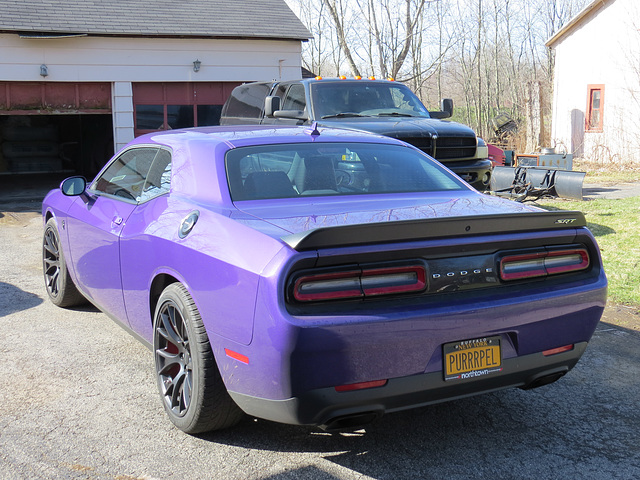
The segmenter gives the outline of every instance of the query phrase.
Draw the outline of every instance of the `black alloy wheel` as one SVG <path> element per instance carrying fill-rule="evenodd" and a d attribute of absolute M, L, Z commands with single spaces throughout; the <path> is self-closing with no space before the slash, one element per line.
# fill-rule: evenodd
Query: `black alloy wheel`
<path fill-rule="evenodd" d="M 60 243 L 60 239 L 55 219 L 51 218 L 46 222 L 43 238 L 43 271 L 45 284 L 49 298 L 56 305 L 60 307 L 68 307 L 78 305 L 86 301 L 71 279 L 68 272 L 63 252 Z"/>
<path fill-rule="evenodd" d="M 157 315 L 159 324 L 156 328 L 157 345 L 155 349 L 157 373 L 165 406 L 177 417 L 183 417 L 191 403 L 193 384 L 193 365 L 189 340 L 189 334 L 183 317 L 177 304 L 171 301 L 163 302 Z"/>
<path fill-rule="evenodd" d="M 184 286 L 179 283 L 174 283 L 165 288 L 158 301 L 154 318 L 154 342 L 153 346 L 158 389 L 166 412 L 172 422 L 186 433 L 198 433 L 225 428 L 236 424 L 244 414 L 235 404 L 228 394 L 218 370 L 202 320 L 194 301 Z"/>

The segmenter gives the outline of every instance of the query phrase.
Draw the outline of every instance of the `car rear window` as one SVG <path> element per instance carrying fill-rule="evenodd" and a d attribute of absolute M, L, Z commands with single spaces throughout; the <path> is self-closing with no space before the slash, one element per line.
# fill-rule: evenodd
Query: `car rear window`
<path fill-rule="evenodd" d="M 424 192 L 465 189 L 463 182 L 425 155 L 411 148 L 399 145 L 344 143 L 301 143 L 244 147 L 231 150 L 226 155 L 227 177 L 233 201 L 299 197 L 304 196 L 358 195 L 409 192 Z"/>

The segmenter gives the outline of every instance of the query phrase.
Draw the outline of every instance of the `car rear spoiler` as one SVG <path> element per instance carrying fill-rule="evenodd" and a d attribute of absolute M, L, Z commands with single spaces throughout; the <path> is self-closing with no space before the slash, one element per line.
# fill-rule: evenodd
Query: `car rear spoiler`
<path fill-rule="evenodd" d="M 551 211 L 526 213 L 451 217 L 349 225 L 321 228 L 281 237 L 284 242 L 297 251 L 305 251 L 331 247 L 339 247 L 405 241 L 450 237 L 464 237 L 468 236 L 501 233 L 511 233 L 585 227 L 587 222 L 581 211 Z"/>

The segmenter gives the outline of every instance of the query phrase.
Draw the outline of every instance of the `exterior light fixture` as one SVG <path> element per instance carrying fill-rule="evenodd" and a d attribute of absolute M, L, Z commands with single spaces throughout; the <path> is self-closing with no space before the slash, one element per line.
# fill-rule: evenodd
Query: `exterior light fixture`
<path fill-rule="evenodd" d="M 194 72 L 198 72 L 200 69 L 201 65 L 201 61 L 199 61 L 198 59 L 193 62 L 193 70 Z"/>
<path fill-rule="evenodd" d="M 48 76 L 48 67 L 44 64 L 43 63 L 40 67 L 40 74 L 43 78 L 44 77 Z"/>

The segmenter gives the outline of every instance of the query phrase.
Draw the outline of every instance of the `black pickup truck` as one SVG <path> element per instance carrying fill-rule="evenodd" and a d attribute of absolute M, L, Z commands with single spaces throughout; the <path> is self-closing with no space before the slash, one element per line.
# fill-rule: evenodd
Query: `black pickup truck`
<path fill-rule="evenodd" d="M 409 88 L 400 83 L 384 80 L 336 79 L 305 79 L 294 81 L 249 83 L 236 87 L 222 109 L 221 125 L 261 124 L 309 124 L 315 121 L 320 126 L 363 130 L 399 139 L 411 144 L 438 160 L 477 189 L 484 190 L 490 184 L 491 165 L 486 144 L 469 127 L 443 119 L 451 117 L 454 103 L 449 99 L 442 99 L 441 111 L 429 111 Z"/>

